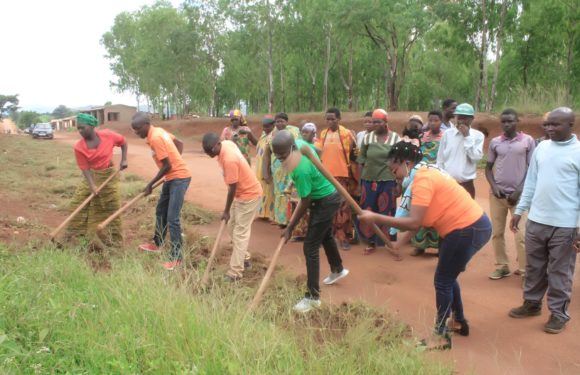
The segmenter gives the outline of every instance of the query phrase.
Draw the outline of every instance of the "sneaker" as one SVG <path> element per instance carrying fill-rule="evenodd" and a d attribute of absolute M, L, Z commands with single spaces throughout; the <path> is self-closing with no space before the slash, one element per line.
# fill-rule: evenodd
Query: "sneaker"
<path fill-rule="evenodd" d="M 508 315 L 513 318 L 523 318 L 535 316 L 539 316 L 541 313 L 541 304 L 535 303 L 528 301 L 524 301 L 523 305 L 519 307 L 511 309 Z"/>
<path fill-rule="evenodd" d="M 172 271 L 173 270 L 177 267 L 181 265 L 182 261 L 180 260 L 175 260 L 173 261 L 169 261 L 164 263 L 163 266 L 166 270 Z"/>
<path fill-rule="evenodd" d="M 555 334 L 557 334 L 563 331 L 567 322 L 559 318 L 552 314 L 549 319 L 547 323 L 544 326 L 544 331 L 548 333 Z"/>
<path fill-rule="evenodd" d="M 302 313 L 306 313 L 310 311 L 315 308 L 319 308 L 321 305 L 321 301 L 318 299 L 314 299 L 306 297 L 305 297 L 296 304 L 293 308 L 294 311 Z"/>
<path fill-rule="evenodd" d="M 414 248 L 411 254 L 411 256 L 419 256 L 424 254 L 425 253 L 425 249 L 415 248 Z"/>
<path fill-rule="evenodd" d="M 139 245 L 139 249 L 146 252 L 159 252 L 160 250 L 160 248 L 156 245 L 152 243 L 145 243 L 147 244 L 143 244 Z"/>
<path fill-rule="evenodd" d="M 323 281 L 323 283 L 327 285 L 331 285 L 338 281 L 339 280 L 345 277 L 349 274 L 349 270 L 345 268 L 340 272 L 336 273 L 332 273 L 332 271 Z"/>
<path fill-rule="evenodd" d="M 489 278 L 493 280 L 498 280 L 502 278 L 506 277 L 510 275 L 510 272 L 509 267 L 505 266 L 503 266 L 498 268 L 490 274 L 489 273 Z"/>
<path fill-rule="evenodd" d="M 343 250 L 347 251 L 351 249 L 351 246 L 349 241 L 348 240 L 345 240 L 341 241 L 341 246 L 342 250 Z"/>

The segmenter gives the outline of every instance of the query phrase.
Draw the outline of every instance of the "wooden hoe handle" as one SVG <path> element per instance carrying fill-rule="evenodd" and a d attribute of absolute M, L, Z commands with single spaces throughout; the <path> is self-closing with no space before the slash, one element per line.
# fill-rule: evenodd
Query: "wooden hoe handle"
<path fill-rule="evenodd" d="M 62 222 L 55 230 L 50 233 L 51 240 L 54 240 L 58 233 L 70 223 L 76 216 L 96 195 L 92 193 Z M 120 170 L 117 170 L 109 176 L 97 189 L 97 193 L 101 191 L 108 183 L 120 173 Z"/>
<path fill-rule="evenodd" d="M 226 221 L 222 219 L 220 225 L 216 239 L 215 239 L 207 265 L 201 280 L 201 285 L 206 286 L 208 282 L 209 278 L 210 271 L 217 253 L 221 240 L 224 229 L 226 225 Z"/>
<path fill-rule="evenodd" d="M 145 192 L 141 192 L 106 219 L 97 226 L 97 232 L 100 232 L 108 225 L 125 211 L 137 202 L 137 201 L 145 196 Z M 164 180 L 160 180 L 153 185 L 152 190 L 164 183 Z"/>
<path fill-rule="evenodd" d="M 316 167 L 335 187 L 344 199 L 348 202 L 358 216 L 362 213 L 362 209 L 341 184 L 336 179 L 323 165 L 319 159 L 314 154 L 308 145 L 305 145 L 300 148 L 300 152 L 308 158 Z M 400 260 L 400 255 L 394 250 L 390 240 L 384 232 L 374 223 L 372 227 L 376 235 L 382 239 L 389 251 L 396 259 Z"/>

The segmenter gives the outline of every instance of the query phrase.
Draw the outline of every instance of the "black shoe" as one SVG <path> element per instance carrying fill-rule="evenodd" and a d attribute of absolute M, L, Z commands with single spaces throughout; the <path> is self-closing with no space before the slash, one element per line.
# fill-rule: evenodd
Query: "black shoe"
<path fill-rule="evenodd" d="M 563 331 L 567 322 L 559 318 L 552 314 L 549 319 L 547 323 L 544 326 L 544 331 L 548 333 L 555 334 L 557 334 Z"/>
<path fill-rule="evenodd" d="M 523 318 L 535 316 L 539 316 L 541 313 L 541 304 L 528 301 L 524 301 L 523 305 L 519 307 L 511 309 L 508 315 L 513 318 Z"/>
<path fill-rule="evenodd" d="M 244 263 L 244 270 L 248 270 L 252 269 L 252 265 L 251 261 L 247 260 L 245 260 Z"/>

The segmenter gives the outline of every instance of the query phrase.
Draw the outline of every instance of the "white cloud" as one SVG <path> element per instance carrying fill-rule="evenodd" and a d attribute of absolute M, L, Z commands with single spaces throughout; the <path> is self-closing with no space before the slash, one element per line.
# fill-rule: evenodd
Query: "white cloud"
<path fill-rule="evenodd" d="M 39 0 L 31 1 L 3 1 L 0 28 L 4 34 L 0 63 L 0 94 L 19 94 L 20 106 L 25 109 L 53 108 L 61 104 L 71 107 L 103 104 L 107 101 L 132 105 L 136 105 L 135 98 L 128 93 L 122 94 L 116 93 L 109 86 L 109 82 L 114 79 L 109 69 L 108 60 L 104 57 L 106 52 L 100 43 L 101 36 L 110 29 L 116 15 L 124 11 L 134 11 L 145 5 L 152 5 L 155 0 L 105 0 L 99 1 L 75 0 Z M 171 1 L 177 7 L 179 1 Z"/>

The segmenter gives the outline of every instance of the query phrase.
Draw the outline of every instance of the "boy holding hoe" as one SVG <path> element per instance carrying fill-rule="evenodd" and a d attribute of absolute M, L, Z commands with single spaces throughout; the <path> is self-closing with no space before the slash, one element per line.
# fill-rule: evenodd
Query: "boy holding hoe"
<path fill-rule="evenodd" d="M 304 241 L 303 249 L 306 260 L 307 276 L 307 291 L 304 298 L 293 307 L 295 311 L 305 313 L 321 305 L 320 299 L 319 275 L 320 271 L 319 258 L 319 249 L 322 244 L 332 272 L 322 281 L 327 285 L 331 285 L 348 275 L 349 271 L 343 267 L 337 244 L 332 234 L 333 219 L 342 202 L 341 196 L 333 185 L 324 177 L 307 157 L 302 155 L 299 148 L 307 143 L 301 140 L 295 140 L 290 132 L 284 130 L 277 133 L 272 142 L 272 149 L 277 159 L 282 162 L 282 167 L 290 174 L 300 199 L 293 216 L 282 234 L 286 241 L 290 240 L 294 228 L 309 208 L 310 214 L 307 231 Z"/>

